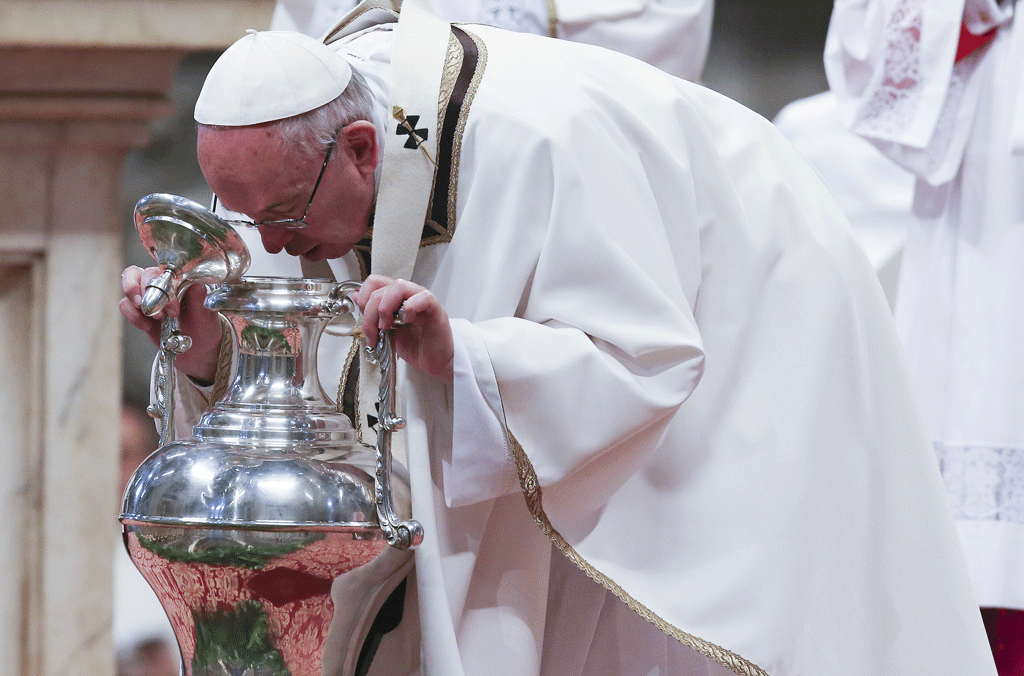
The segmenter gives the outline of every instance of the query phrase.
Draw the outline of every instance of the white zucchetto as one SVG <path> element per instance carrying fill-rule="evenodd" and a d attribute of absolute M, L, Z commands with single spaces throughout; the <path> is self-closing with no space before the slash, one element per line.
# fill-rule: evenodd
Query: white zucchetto
<path fill-rule="evenodd" d="M 351 68 L 346 59 L 320 41 L 299 33 L 283 31 L 250 31 L 229 47 L 214 64 L 205 81 L 196 104 L 194 118 L 200 124 L 223 126 L 247 126 L 286 118 L 308 112 L 333 100 L 345 90 L 351 78 Z"/>

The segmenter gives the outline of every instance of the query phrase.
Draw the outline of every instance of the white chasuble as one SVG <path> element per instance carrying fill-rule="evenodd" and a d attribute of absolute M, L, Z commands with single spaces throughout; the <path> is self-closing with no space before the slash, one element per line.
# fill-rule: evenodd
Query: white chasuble
<path fill-rule="evenodd" d="M 869 265 L 843 228 L 843 217 L 819 178 L 767 122 L 721 96 L 611 52 L 481 27 L 454 31 L 484 73 L 464 83 L 471 100 L 441 116 L 456 134 L 437 143 L 451 155 L 449 175 L 437 178 L 428 220 L 441 238 L 421 249 L 413 279 L 429 287 L 449 311 L 464 361 L 453 394 L 414 373 L 408 379 L 409 461 L 414 483 L 414 510 L 431 532 L 416 558 L 424 673 L 624 673 L 620 664 L 598 664 L 652 627 L 686 647 L 685 658 L 672 651 L 647 671 L 664 674 L 697 653 L 717 668 L 742 674 L 992 673 L 991 660 L 936 466 L 916 409 L 888 308 Z M 488 444 L 465 432 L 479 419 L 461 417 L 467 380 L 507 432 Z M 618 603 L 643 621 L 632 625 L 616 615 Z M 559 592 L 567 575 L 574 584 L 571 601 Z M 356 34 L 347 45 L 354 50 L 369 36 Z"/>

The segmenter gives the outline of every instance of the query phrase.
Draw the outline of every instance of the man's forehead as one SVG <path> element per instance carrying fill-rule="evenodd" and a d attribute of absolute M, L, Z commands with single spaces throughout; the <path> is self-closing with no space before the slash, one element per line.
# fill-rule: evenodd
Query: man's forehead
<path fill-rule="evenodd" d="M 197 135 L 197 150 L 200 155 L 223 157 L 229 157 L 235 160 L 249 158 L 258 159 L 271 155 L 281 161 L 299 158 L 300 153 L 285 143 L 279 128 L 275 125 L 264 124 L 238 127 L 214 127 L 200 126 Z"/>
<path fill-rule="evenodd" d="M 232 128 L 206 128 L 200 130 L 197 155 L 204 177 L 228 208 L 245 213 L 258 209 L 266 209 L 285 202 L 300 193 L 309 180 L 306 158 L 296 149 L 280 143 L 278 135 L 272 130 L 249 127 Z"/>

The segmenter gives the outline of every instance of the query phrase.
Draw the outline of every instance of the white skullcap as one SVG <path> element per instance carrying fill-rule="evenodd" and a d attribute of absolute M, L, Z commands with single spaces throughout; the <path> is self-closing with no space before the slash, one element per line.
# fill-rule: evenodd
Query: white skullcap
<path fill-rule="evenodd" d="M 257 31 L 250 29 L 248 34 L 231 45 L 214 64 L 205 81 L 196 104 L 194 118 L 200 124 L 224 126 L 247 126 L 286 118 L 308 112 L 333 100 L 344 91 L 351 77 L 351 68 L 345 58 L 318 40 L 299 33 L 283 31 Z"/>

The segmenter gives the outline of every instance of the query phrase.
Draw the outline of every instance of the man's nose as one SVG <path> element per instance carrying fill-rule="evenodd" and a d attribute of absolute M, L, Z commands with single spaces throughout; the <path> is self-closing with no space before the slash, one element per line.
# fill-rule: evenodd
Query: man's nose
<path fill-rule="evenodd" d="M 263 245 L 267 252 L 272 254 L 279 253 L 289 241 L 291 234 L 287 229 L 273 226 L 260 226 L 259 229 Z"/>

